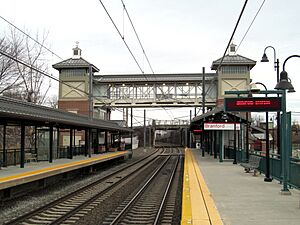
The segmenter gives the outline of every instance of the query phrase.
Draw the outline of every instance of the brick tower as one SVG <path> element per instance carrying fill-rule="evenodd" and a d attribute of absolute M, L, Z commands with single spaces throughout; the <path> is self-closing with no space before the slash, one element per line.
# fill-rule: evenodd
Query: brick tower
<path fill-rule="evenodd" d="M 221 58 L 217 60 L 213 61 L 211 68 L 212 70 L 216 70 L 218 74 L 218 86 L 217 105 L 222 105 L 225 97 L 224 92 L 227 91 L 235 91 L 246 90 L 249 88 L 250 80 L 250 70 L 256 65 L 256 61 L 250 59 L 240 55 L 236 54 L 236 45 L 231 44 L 229 48 L 228 54 L 224 58 L 220 68 L 219 65 L 221 62 Z M 228 95 L 225 96 L 229 97 Z"/>
<path fill-rule="evenodd" d="M 73 50 L 73 57 L 53 65 L 53 67 L 59 71 L 59 80 L 63 82 L 59 84 L 58 108 L 71 112 L 85 115 L 89 115 L 89 95 L 88 97 L 89 89 L 89 79 L 90 73 L 89 68 L 92 67 L 92 77 L 95 72 L 99 72 L 98 68 L 81 57 L 81 49 L 79 48 L 77 43 L 76 47 Z"/>

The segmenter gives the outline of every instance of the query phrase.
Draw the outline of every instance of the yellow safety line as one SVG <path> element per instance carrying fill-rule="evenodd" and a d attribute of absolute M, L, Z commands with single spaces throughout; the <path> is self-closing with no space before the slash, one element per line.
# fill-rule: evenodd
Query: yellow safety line
<path fill-rule="evenodd" d="M 181 224 L 183 225 L 192 223 L 192 214 L 191 205 L 190 186 L 190 180 L 188 168 L 187 158 L 187 154 L 185 153 L 184 173 L 183 182 L 182 201 L 182 215 Z"/>
<path fill-rule="evenodd" d="M 190 149 L 186 149 L 185 154 L 184 179 L 183 185 L 182 214 L 182 219 L 181 224 L 183 225 L 187 224 L 200 225 L 221 225 L 223 224 L 220 216 L 215 205 L 212 197 L 201 173 L 200 169 Z"/>
<path fill-rule="evenodd" d="M 13 180 L 19 178 L 24 178 L 30 176 L 39 174 L 56 170 L 70 167 L 82 164 L 89 162 L 100 161 L 98 160 L 106 159 L 127 153 L 127 151 L 123 152 L 120 152 L 112 153 L 105 155 L 100 156 L 102 157 L 92 158 L 91 158 L 74 162 L 68 163 L 61 165 L 54 166 L 41 169 L 27 172 L 19 174 L 0 178 L 0 182 L 8 181 Z"/>

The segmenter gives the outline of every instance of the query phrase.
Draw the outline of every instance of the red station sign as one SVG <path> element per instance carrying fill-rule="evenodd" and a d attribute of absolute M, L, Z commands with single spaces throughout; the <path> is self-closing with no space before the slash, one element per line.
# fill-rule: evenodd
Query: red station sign
<path fill-rule="evenodd" d="M 253 97 L 249 98 L 226 98 L 224 99 L 225 111 L 234 112 L 232 111 L 241 112 L 264 112 L 277 111 L 281 111 L 281 98 L 279 97 Z"/>

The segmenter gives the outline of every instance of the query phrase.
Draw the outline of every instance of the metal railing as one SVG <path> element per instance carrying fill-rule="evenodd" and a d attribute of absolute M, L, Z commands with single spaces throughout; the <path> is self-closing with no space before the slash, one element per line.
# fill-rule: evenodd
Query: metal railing
<path fill-rule="evenodd" d="M 290 157 L 289 163 L 288 184 L 293 187 L 300 189 L 300 158 Z M 280 155 L 272 153 L 270 153 L 270 173 L 271 177 L 279 181 L 282 181 L 282 173 L 281 169 L 282 167 L 282 163 L 280 159 Z M 265 174 L 266 166 L 266 161 L 265 152 L 261 151 L 252 151 L 249 153 L 253 155 L 260 156 L 261 158 L 260 165 L 258 169 L 261 172 Z M 237 161 L 240 162 L 244 162 L 245 160 L 245 152 L 241 150 L 237 150 Z"/>
<path fill-rule="evenodd" d="M 2 166 L 8 166 L 20 164 L 21 156 L 21 149 L 19 148 L 8 148 L 10 149 L 5 149 L 6 153 L 6 162 L 4 162 L 3 157 L 3 149 L 0 150 L 0 158 Z M 36 150 L 33 148 L 25 148 L 25 154 L 27 153 L 36 154 Z"/>
<path fill-rule="evenodd" d="M 19 148 L 8 148 L 10 149 L 5 149 L 6 153 L 6 162 L 4 162 L 3 155 L 3 149 L 0 149 L 0 156 L 1 166 L 8 166 L 17 165 L 21 163 L 21 149 Z M 35 156 L 36 158 L 35 162 L 36 161 L 45 161 L 49 160 L 49 152 L 47 151 L 39 151 L 38 149 L 32 148 L 25 148 L 25 163 L 31 162 L 26 159 L 26 155 L 30 154 Z M 71 153 L 70 154 L 70 150 L 69 146 L 67 147 L 60 147 L 55 150 L 57 151 L 53 151 L 53 159 L 65 158 L 69 158 Z M 73 156 L 80 155 L 84 155 L 85 153 L 85 147 L 83 146 L 73 146 Z"/>

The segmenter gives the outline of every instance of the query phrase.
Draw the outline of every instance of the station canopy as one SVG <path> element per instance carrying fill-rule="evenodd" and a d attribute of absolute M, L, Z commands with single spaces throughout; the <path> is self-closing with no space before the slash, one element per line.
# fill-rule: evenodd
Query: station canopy
<path fill-rule="evenodd" d="M 202 126 L 204 122 L 208 122 L 225 123 L 225 122 L 232 123 L 234 122 L 247 123 L 247 121 L 245 118 L 244 113 L 239 113 L 225 112 L 223 105 L 218 107 L 215 107 L 215 108 L 205 113 L 195 117 L 191 120 L 190 129 L 190 130 L 199 129 L 199 126 Z"/>
<path fill-rule="evenodd" d="M 80 115 L 62 110 L 58 109 L 55 109 L 43 106 L 6 97 L 0 96 L 0 117 L 3 122 L 10 123 L 23 122 L 27 125 L 36 125 L 47 126 L 52 125 L 66 128 L 70 127 L 87 128 L 91 128 L 104 130 L 116 132 L 116 131 L 125 132 L 132 132 L 132 129 L 124 127 L 122 127 L 117 123 L 113 121 L 97 119 L 90 119 L 86 116 Z"/>

